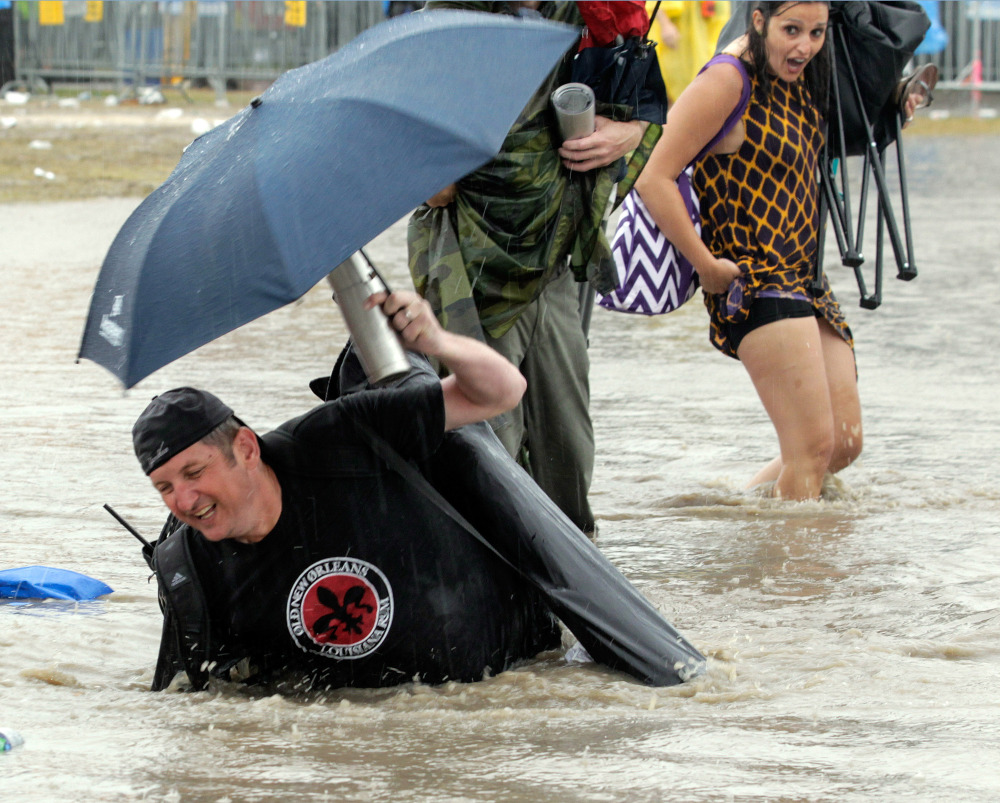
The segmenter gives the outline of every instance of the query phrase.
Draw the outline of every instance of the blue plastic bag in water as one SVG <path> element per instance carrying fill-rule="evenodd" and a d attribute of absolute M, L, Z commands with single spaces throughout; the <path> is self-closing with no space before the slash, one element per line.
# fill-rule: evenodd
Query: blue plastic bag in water
<path fill-rule="evenodd" d="M 103 582 L 73 571 L 45 566 L 30 566 L 0 571 L 0 599 L 41 599 L 88 600 L 111 593 L 113 590 Z"/>

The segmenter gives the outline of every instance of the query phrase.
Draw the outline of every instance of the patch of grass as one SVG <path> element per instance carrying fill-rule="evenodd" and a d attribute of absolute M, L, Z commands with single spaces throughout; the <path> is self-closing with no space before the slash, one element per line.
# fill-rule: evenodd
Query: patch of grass
<path fill-rule="evenodd" d="M 0 114 L 18 120 L 14 127 L 0 130 L 0 203 L 72 200 L 96 197 L 144 197 L 163 182 L 180 160 L 183 150 L 194 138 L 190 126 L 191 118 L 200 116 L 213 121 L 227 118 L 250 101 L 250 92 L 227 92 L 229 107 L 216 108 L 211 90 L 188 90 L 184 98 L 179 91 L 166 89 L 167 106 L 141 107 L 134 103 L 108 107 L 96 91 L 91 100 L 80 101 L 77 109 L 59 107 L 60 94 L 32 98 L 27 107 L 0 107 Z M 184 110 L 186 122 L 170 124 L 155 122 L 156 115 L 169 106 Z M 36 167 L 55 175 L 51 180 L 33 175 Z M 29 146 L 34 141 L 51 143 L 51 149 L 36 149 Z"/>
<path fill-rule="evenodd" d="M 73 129 L 36 127 L 31 129 L 14 129 L 0 134 L 0 203 L 61 200 L 125 196 L 144 197 L 163 182 L 179 161 L 183 149 L 192 139 L 191 133 L 178 129 L 106 129 L 91 128 Z M 34 149 L 29 146 L 34 141 L 51 143 L 51 149 Z M 50 180 L 33 174 L 37 167 L 56 176 Z"/>
<path fill-rule="evenodd" d="M 979 118 L 964 116 L 953 116 L 942 119 L 932 119 L 921 117 L 926 112 L 919 112 L 916 120 L 904 131 L 904 136 L 1000 136 L 1000 118 Z"/>

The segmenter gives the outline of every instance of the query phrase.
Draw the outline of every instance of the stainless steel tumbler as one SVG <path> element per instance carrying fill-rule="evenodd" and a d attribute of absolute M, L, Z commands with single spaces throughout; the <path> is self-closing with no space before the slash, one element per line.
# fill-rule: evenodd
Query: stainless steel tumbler
<path fill-rule="evenodd" d="M 398 336 L 380 307 L 365 310 L 364 302 L 371 294 L 388 289 L 377 272 L 360 253 L 355 253 L 330 273 L 327 278 L 333 289 L 334 298 L 340 308 L 357 350 L 360 361 L 370 382 L 374 385 L 387 383 L 409 371 L 411 367 Z"/>
<path fill-rule="evenodd" d="M 586 83 L 565 83 L 552 92 L 551 101 L 555 110 L 560 131 L 564 141 L 583 137 L 595 132 L 595 98 L 593 90 Z"/>

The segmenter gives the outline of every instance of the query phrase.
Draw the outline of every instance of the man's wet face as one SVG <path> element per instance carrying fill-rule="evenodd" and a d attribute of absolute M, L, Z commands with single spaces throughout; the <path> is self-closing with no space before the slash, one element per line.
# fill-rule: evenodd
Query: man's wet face
<path fill-rule="evenodd" d="M 149 474 L 151 481 L 172 513 L 181 521 L 197 530 L 209 541 L 219 541 L 229 538 L 241 538 L 252 530 L 247 503 L 253 490 L 247 469 L 238 451 L 231 460 L 216 447 L 198 442 L 179 453 Z"/>

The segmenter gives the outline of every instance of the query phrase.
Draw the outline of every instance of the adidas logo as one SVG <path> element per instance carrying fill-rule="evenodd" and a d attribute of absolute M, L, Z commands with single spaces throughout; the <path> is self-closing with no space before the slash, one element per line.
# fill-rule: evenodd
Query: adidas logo
<path fill-rule="evenodd" d="M 184 583 L 190 580 L 183 573 L 178 571 L 174 573 L 170 583 L 170 588 L 175 588 Z"/>

